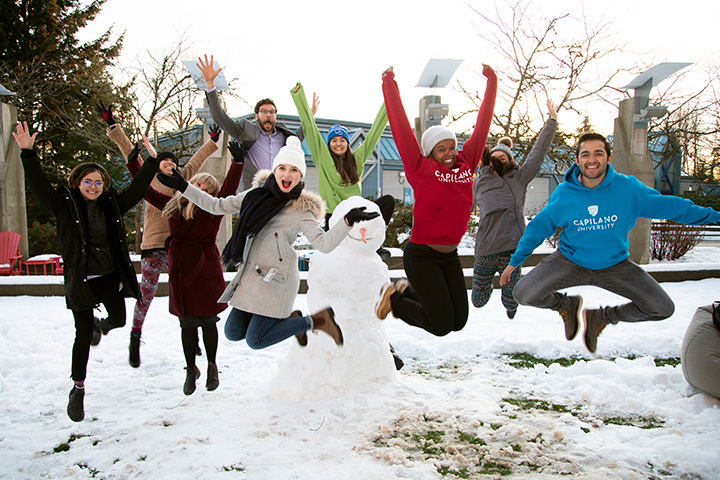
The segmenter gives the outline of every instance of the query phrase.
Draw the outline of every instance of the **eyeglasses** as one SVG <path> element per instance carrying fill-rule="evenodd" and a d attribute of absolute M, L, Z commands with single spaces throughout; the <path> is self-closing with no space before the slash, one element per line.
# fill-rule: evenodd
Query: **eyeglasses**
<path fill-rule="evenodd" d="M 267 115 L 274 115 L 276 114 L 276 110 L 270 110 L 260 109 L 259 112 L 260 114 Z"/>
<path fill-rule="evenodd" d="M 89 188 L 94 185 L 97 188 L 102 188 L 105 182 L 101 181 L 94 181 L 87 179 L 83 179 L 81 182 L 82 186 L 86 188 Z"/>

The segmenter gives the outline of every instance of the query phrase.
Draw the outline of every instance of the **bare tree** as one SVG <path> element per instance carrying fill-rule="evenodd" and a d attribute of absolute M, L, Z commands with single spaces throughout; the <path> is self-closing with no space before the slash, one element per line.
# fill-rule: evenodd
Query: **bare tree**
<path fill-rule="evenodd" d="M 665 136 L 673 139 L 672 145 L 663 152 L 664 157 L 682 156 L 681 169 L 703 182 L 720 183 L 720 131 L 720 65 L 710 65 L 705 68 L 702 82 L 692 82 L 700 76 L 696 68 L 674 76 L 673 82 L 666 82 L 653 98 L 653 103 L 668 106 L 670 110 L 668 115 L 649 123 L 650 137 Z"/>
<path fill-rule="evenodd" d="M 523 158 L 533 143 L 522 141 L 536 138 L 540 126 L 537 120 L 544 112 L 542 106 L 548 96 L 554 99 L 558 107 L 581 113 L 581 107 L 591 99 L 605 99 L 606 93 L 619 91 L 611 86 L 616 77 L 625 70 L 615 67 L 601 74 L 599 66 L 623 48 L 613 40 L 611 29 L 612 22 L 602 17 L 593 24 L 583 16 L 576 18 L 567 13 L 547 18 L 543 13 L 543 5 L 536 8 L 532 0 L 496 0 L 492 14 L 486 14 L 470 6 L 481 20 L 482 25 L 478 28 L 478 36 L 493 46 L 503 59 L 502 63 L 494 66 L 498 72 L 498 99 L 495 110 L 493 137 L 510 136 L 515 142 L 518 150 Z M 478 107 L 480 99 L 478 93 L 468 90 L 461 83 L 460 88 Z M 562 153 L 554 160 L 561 166 L 570 160 Z M 473 109 L 453 116 L 454 122 L 478 109 Z M 564 141 L 571 137 L 559 130 L 556 141 Z"/>

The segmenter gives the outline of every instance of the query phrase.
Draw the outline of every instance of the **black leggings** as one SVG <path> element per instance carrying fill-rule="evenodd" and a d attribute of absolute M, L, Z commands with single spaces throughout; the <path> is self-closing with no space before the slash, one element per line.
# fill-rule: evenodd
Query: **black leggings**
<path fill-rule="evenodd" d="M 121 327 L 125 325 L 126 308 L 124 298 L 121 292 L 121 281 L 119 276 L 116 272 L 88 280 L 88 284 L 98 303 L 103 303 L 109 317 L 102 322 L 102 328 L 104 332 Z M 75 324 L 75 339 L 72 351 L 71 376 L 74 381 L 83 381 L 86 377 L 90 346 L 93 333 L 94 316 L 92 308 L 85 310 L 72 310 Z"/>
<path fill-rule="evenodd" d="M 198 336 L 198 328 L 201 328 L 207 361 L 215 364 L 218 345 L 218 337 L 217 322 L 220 319 L 216 316 L 191 316 L 184 319 L 180 319 L 181 329 L 181 337 L 183 352 L 186 362 L 187 367 L 195 366 L 195 361 L 199 337 Z"/>
<path fill-rule="evenodd" d="M 441 253 L 426 245 L 408 243 L 404 250 L 403 263 L 410 285 L 402 294 L 395 292 L 391 297 L 391 302 L 393 315 L 412 325 L 423 329 L 436 336 L 443 336 L 453 331 L 459 331 L 466 325 L 469 311 L 467 290 L 465 280 L 457 250 L 447 253 Z"/>

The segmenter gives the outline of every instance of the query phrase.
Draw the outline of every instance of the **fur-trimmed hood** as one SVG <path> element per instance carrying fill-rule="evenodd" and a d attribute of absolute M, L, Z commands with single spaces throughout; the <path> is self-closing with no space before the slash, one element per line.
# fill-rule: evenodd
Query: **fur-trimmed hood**
<path fill-rule="evenodd" d="M 314 217 L 319 221 L 325 217 L 326 207 L 325 201 L 316 193 L 303 188 L 303 190 L 299 198 L 292 201 L 291 208 L 298 210 L 310 210 Z M 257 188 L 264 184 L 264 183 L 272 172 L 271 170 L 265 169 L 257 172 L 253 178 L 252 188 Z"/>

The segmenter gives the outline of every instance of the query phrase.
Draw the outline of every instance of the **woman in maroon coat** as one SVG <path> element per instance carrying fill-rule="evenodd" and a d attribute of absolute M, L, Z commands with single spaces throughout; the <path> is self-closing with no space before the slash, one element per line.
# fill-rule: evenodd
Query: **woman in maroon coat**
<path fill-rule="evenodd" d="M 183 350 L 186 362 L 186 379 L 182 391 L 188 396 L 196 389 L 196 379 L 200 377 L 200 372 L 195 363 L 198 338 L 198 327 L 202 328 L 204 344 L 208 362 L 206 389 L 210 391 L 215 390 L 219 384 L 216 356 L 218 341 L 217 323 L 219 319 L 218 314 L 227 308 L 227 304 L 217 302 L 225 287 L 219 252 L 216 246 L 216 237 L 223 216 L 207 213 L 177 193 L 171 197 L 150 188 L 145 197 L 147 201 L 163 212 L 163 216 L 168 218 L 170 234 L 165 244 L 168 255 L 169 289 L 169 311 L 179 318 Z M 224 197 L 234 195 L 239 184 L 244 164 L 242 156 L 232 150 L 234 160 L 221 188 L 216 178 L 207 173 L 199 173 L 190 179 L 190 183 L 213 196 Z M 163 152 L 158 157 L 173 155 Z"/>

